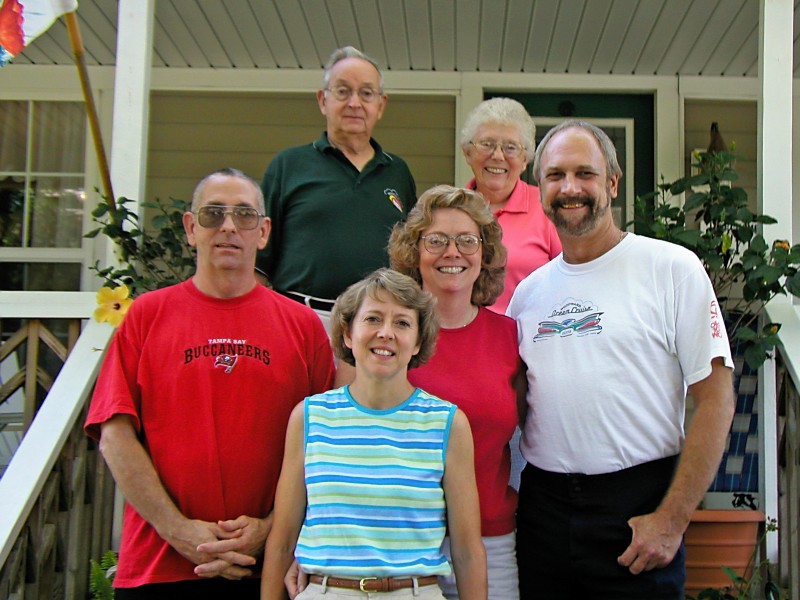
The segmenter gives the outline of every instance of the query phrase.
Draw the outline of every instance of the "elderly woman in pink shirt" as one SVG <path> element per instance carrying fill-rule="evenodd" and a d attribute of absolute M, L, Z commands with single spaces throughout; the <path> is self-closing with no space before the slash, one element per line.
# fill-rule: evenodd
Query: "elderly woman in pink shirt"
<path fill-rule="evenodd" d="M 503 230 L 503 244 L 508 252 L 504 291 L 489 309 L 504 314 L 517 284 L 533 271 L 561 253 L 561 245 L 555 229 L 542 210 L 538 187 L 523 182 L 520 177 L 535 152 L 535 124 L 525 108 L 518 102 L 509 98 L 498 97 L 481 102 L 468 115 L 461 133 L 460 143 L 466 160 L 473 172 L 474 178 L 465 186 L 481 193 Z"/>

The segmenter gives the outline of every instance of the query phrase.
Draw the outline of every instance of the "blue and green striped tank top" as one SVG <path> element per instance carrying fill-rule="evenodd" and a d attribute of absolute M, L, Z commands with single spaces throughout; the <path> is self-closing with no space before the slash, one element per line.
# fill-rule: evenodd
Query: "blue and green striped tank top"
<path fill-rule="evenodd" d="M 388 410 L 370 410 L 356 403 L 345 387 L 307 398 L 305 402 L 305 478 L 308 500 L 306 514 L 295 551 L 296 558 L 306 572 L 341 576 L 419 576 L 450 573 L 451 569 L 440 548 L 446 529 L 445 499 L 442 484 L 448 438 L 456 406 L 418 389 L 400 405 Z"/>

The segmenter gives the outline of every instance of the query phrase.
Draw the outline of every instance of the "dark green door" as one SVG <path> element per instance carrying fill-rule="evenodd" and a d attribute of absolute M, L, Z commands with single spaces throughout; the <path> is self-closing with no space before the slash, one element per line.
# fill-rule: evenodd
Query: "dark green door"
<path fill-rule="evenodd" d="M 654 161 L 655 143 L 654 120 L 654 99 L 652 94 L 542 93 L 509 93 L 487 92 L 485 98 L 504 96 L 512 98 L 520 102 L 535 119 L 537 127 L 537 143 L 554 124 L 569 118 L 587 120 L 601 127 L 611 138 L 617 149 L 619 161 L 623 171 L 619 196 L 612 205 L 616 222 L 621 225 L 632 220 L 633 199 L 655 189 L 655 170 Z M 523 178 L 533 183 L 531 173 L 523 173 Z"/>

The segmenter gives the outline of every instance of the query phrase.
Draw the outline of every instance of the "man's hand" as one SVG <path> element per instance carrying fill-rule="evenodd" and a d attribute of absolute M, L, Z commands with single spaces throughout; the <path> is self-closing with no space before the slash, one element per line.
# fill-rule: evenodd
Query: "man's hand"
<path fill-rule="evenodd" d="M 630 572 L 634 575 L 657 568 L 663 568 L 671 562 L 680 547 L 683 531 L 678 531 L 668 518 L 658 512 L 652 513 L 631 518 L 628 523 L 632 530 L 632 539 L 631 543 L 622 555 L 618 557 L 617 561 L 621 566 L 628 567 Z"/>
<path fill-rule="evenodd" d="M 247 569 L 256 563 L 256 558 L 262 554 L 272 523 L 272 515 L 264 519 L 242 516 L 232 520 L 218 522 L 216 526 L 218 530 L 217 539 L 201 543 L 196 547 L 196 551 L 210 558 L 198 564 L 194 571 L 198 575 L 204 577 L 213 577 L 220 576 L 230 579 L 241 579 L 252 574 L 252 570 Z"/>
<path fill-rule="evenodd" d="M 215 523 L 183 518 L 172 530 L 158 532 L 173 548 L 188 560 L 197 565 L 205 563 L 214 558 L 213 554 L 197 549 L 201 545 L 218 541 L 225 532 Z"/>

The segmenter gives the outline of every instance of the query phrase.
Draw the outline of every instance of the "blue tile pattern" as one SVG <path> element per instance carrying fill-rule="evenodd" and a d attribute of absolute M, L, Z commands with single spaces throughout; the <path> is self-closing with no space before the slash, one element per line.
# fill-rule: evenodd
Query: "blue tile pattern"
<path fill-rule="evenodd" d="M 715 479 L 709 489 L 710 492 L 757 492 L 759 480 L 758 467 L 758 418 L 756 398 L 758 380 L 757 373 L 744 364 L 742 357 L 734 357 L 736 365 L 734 383 L 737 392 L 736 411 L 725 451 Z"/>

